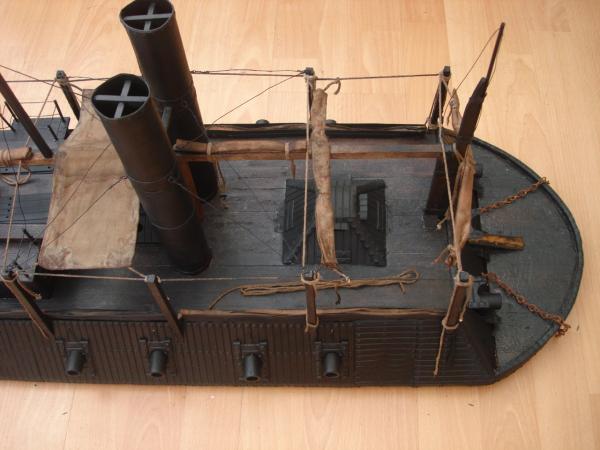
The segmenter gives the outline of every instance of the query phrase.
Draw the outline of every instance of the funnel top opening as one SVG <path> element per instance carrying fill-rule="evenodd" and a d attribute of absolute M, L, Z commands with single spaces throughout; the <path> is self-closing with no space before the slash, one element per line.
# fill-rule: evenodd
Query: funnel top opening
<path fill-rule="evenodd" d="M 131 3 L 122 9 L 120 16 L 121 20 L 125 26 L 137 31 L 150 32 L 162 27 L 173 16 L 174 12 L 172 4 L 167 0 L 136 0 Z"/>
<path fill-rule="evenodd" d="M 133 114 L 142 108 L 148 100 L 150 95 L 148 86 L 141 77 L 129 74 L 120 74 L 111 78 L 96 88 L 92 96 L 92 103 L 96 110 L 100 114 L 105 118 L 114 120 L 123 118 Z"/>

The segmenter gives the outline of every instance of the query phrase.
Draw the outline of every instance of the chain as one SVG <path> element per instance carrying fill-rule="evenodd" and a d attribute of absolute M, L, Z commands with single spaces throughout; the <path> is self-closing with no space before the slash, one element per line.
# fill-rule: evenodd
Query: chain
<path fill-rule="evenodd" d="M 549 182 L 544 176 L 537 181 L 528 187 L 519 191 L 515 194 L 509 196 L 503 199 L 478 209 L 478 214 L 483 214 L 496 209 L 499 209 L 525 197 L 529 194 L 537 190 L 541 186 L 545 184 L 549 184 Z"/>
<path fill-rule="evenodd" d="M 520 305 L 526 307 L 530 312 L 535 314 L 547 321 L 551 321 L 557 324 L 559 327 L 556 333 L 556 336 L 564 336 L 571 326 L 567 323 L 564 320 L 560 315 L 549 313 L 545 311 L 536 305 L 529 302 L 527 300 L 524 296 L 515 291 L 503 281 L 499 278 L 497 274 L 491 272 L 481 274 L 487 281 L 495 284 L 498 286 L 510 296 Z"/>

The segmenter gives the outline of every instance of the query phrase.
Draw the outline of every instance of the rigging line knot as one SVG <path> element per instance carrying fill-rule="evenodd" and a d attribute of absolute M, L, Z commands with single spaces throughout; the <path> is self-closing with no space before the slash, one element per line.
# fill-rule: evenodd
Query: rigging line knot
<path fill-rule="evenodd" d="M 341 80 L 338 76 L 334 81 L 332 81 L 326 85 L 322 90 L 326 92 L 328 88 L 334 85 L 337 85 L 337 87 L 334 93 L 334 95 L 336 95 L 340 92 L 341 88 Z"/>
<path fill-rule="evenodd" d="M 319 271 L 315 271 L 314 273 L 315 275 L 313 279 L 312 280 L 308 280 L 304 277 L 304 273 L 300 273 L 300 279 L 302 283 L 303 284 L 307 286 L 311 286 L 315 288 L 316 289 L 321 279 Z"/>
<path fill-rule="evenodd" d="M 459 164 L 463 164 L 464 159 L 465 159 L 456 148 L 456 143 L 453 143 L 451 148 L 452 148 L 453 153 L 459 163 Z M 459 170 L 460 172 L 460 169 Z"/>
<path fill-rule="evenodd" d="M 466 311 L 472 301 L 473 291 L 474 277 L 469 274 L 467 282 L 462 282 L 459 275 L 462 269 L 457 272 L 455 278 L 455 285 L 467 288 L 466 289 L 466 297 L 462 308 L 459 317 L 457 325 L 463 322 Z"/>
<path fill-rule="evenodd" d="M 40 300 L 42 299 L 42 295 L 30 289 L 17 277 L 16 279 L 15 277 L 15 282 L 28 294 L 36 300 Z"/>
<path fill-rule="evenodd" d="M 441 230 L 443 225 L 448 219 L 448 211 L 446 211 L 446 212 L 442 218 L 437 222 L 436 226 L 436 230 L 439 231 Z"/>
<path fill-rule="evenodd" d="M 308 319 L 306 320 L 305 327 L 305 332 L 307 332 L 312 329 L 317 329 L 319 325 L 319 318 L 317 315 L 317 318 L 315 322 L 313 323 L 309 322 Z"/>
<path fill-rule="evenodd" d="M 443 263 L 449 267 L 451 267 L 456 264 L 457 259 L 456 256 L 456 250 L 453 244 L 448 244 L 433 261 L 432 264 L 438 264 Z M 445 220 L 447 219 L 442 219 Z"/>
<path fill-rule="evenodd" d="M 346 284 L 350 284 L 351 280 L 349 276 L 344 273 L 343 272 L 337 264 L 333 264 L 329 265 L 327 264 L 323 264 L 325 268 L 326 268 L 340 276 L 342 280 L 339 280 Z"/>
<path fill-rule="evenodd" d="M 453 326 L 449 326 L 447 323 L 447 317 L 444 317 L 441 322 L 442 328 L 447 331 L 452 331 L 457 330 L 460 324 L 460 321 L 458 322 Z"/>
<path fill-rule="evenodd" d="M 304 74 L 303 75 L 308 88 L 308 90 L 311 94 L 309 95 L 312 95 L 312 91 L 315 89 L 317 77 L 316 75 L 311 74 L 304 72 Z"/>
<path fill-rule="evenodd" d="M 1 280 L 6 283 L 13 283 L 17 285 L 31 297 L 36 300 L 42 300 L 42 295 L 28 288 L 19 278 L 19 274 L 20 272 L 15 270 L 11 274 L 12 278 L 5 278 L 2 273 L 0 276 Z"/>
<path fill-rule="evenodd" d="M 460 103 L 459 99 L 457 95 L 457 91 L 458 90 L 454 89 L 449 100 L 449 106 L 451 110 L 456 110 L 460 108 Z"/>
<path fill-rule="evenodd" d="M 0 174 L 0 179 L 10 186 L 19 186 L 25 184 L 30 180 L 32 173 L 30 169 L 26 166 L 22 160 L 18 160 L 19 169 L 19 173 L 14 173 L 14 177 L 10 177 L 5 174 Z M 0 164 L 7 168 L 12 166 L 13 162 L 17 162 L 17 160 L 12 160 L 11 149 L 7 148 L 0 151 Z M 29 149 L 26 153 L 26 160 L 31 158 L 31 149 L 27 147 Z M 28 172 L 25 176 L 21 176 L 20 171 L 24 169 Z"/>

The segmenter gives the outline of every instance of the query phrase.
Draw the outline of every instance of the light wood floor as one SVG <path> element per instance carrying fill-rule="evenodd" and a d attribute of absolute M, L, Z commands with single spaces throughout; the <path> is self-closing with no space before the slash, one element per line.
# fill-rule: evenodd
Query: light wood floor
<path fill-rule="evenodd" d="M 574 326 L 565 338 L 554 339 L 516 374 L 492 386 L 473 388 L 384 388 L 339 389 L 94 386 L 14 382 L 0 382 L 0 447 L 13 449 L 98 448 L 228 448 L 374 448 L 465 449 L 469 448 L 586 449 L 600 446 L 600 279 L 599 179 L 600 169 L 600 135 L 597 130 L 600 107 L 599 5 L 597 0 L 490 0 L 340 1 L 260 0 L 174 0 L 191 67 L 217 69 L 234 67 L 292 69 L 314 66 L 319 75 L 355 75 L 438 71 L 448 62 L 453 68 L 455 82 L 462 78 L 492 31 L 504 20 L 507 24 L 505 41 L 477 135 L 511 152 L 550 180 L 576 217 L 584 240 L 586 265 L 578 301 L 568 320 Z M 137 71 L 133 53 L 117 15 L 125 1 L 73 0 L 0 0 L 0 63 L 49 79 L 59 67 L 74 75 L 110 76 L 122 71 Z M 435 88 L 435 80 L 345 81 L 339 95 L 330 99 L 329 116 L 340 121 L 423 122 Z M 207 122 L 274 82 L 270 79 L 198 76 L 196 80 L 202 112 Z M 227 117 L 225 121 L 304 120 L 303 81 L 294 79 Z M 22 84 L 14 88 L 22 100 L 44 98 L 46 87 Z M 463 105 L 478 78 L 484 74 L 485 64 L 478 64 L 461 89 Z"/>

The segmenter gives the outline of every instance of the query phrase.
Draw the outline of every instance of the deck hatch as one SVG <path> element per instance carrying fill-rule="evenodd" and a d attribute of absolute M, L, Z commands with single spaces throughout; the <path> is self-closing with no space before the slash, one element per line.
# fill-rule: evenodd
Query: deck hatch
<path fill-rule="evenodd" d="M 385 199 L 385 184 L 383 180 L 363 180 L 344 177 L 332 180 L 332 199 L 335 218 L 335 236 L 338 261 L 342 264 L 350 264 L 374 266 L 386 266 L 386 235 L 387 211 Z M 283 241 L 283 264 L 298 264 L 301 258 L 304 198 L 304 181 L 288 179 L 286 183 L 285 203 L 282 217 Z M 308 188 L 308 233 L 307 260 L 310 265 L 320 262 L 320 252 L 316 239 L 314 212 L 315 200 L 314 184 L 310 182 Z"/>

